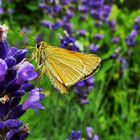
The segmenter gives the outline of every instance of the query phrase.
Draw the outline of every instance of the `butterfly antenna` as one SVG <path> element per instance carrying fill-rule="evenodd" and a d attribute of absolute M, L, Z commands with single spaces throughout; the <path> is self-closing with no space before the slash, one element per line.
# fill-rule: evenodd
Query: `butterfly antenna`
<path fill-rule="evenodd" d="M 30 36 L 21 31 L 18 31 L 18 33 L 28 38 L 29 38 L 35 42 L 36 42 L 36 40 Z"/>

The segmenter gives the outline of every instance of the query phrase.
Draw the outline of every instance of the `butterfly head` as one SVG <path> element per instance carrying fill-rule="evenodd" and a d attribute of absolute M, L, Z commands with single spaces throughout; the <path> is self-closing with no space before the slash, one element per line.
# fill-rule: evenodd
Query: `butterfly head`
<path fill-rule="evenodd" d="M 42 41 L 36 44 L 36 48 L 39 49 L 47 45 L 46 44 L 46 43 Z"/>

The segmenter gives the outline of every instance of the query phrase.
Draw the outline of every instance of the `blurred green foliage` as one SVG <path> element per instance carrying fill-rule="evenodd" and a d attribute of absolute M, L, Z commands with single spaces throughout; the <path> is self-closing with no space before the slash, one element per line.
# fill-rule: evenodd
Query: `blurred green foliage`
<path fill-rule="evenodd" d="M 119 44 L 113 44 L 110 40 L 112 35 L 106 26 L 98 31 L 98 29 L 93 27 L 93 25 L 89 18 L 89 23 L 80 24 L 78 20 L 78 15 L 71 21 L 75 24 L 75 29 L 81 28 L 86 29 L 89 33 L 86 38 L 81 38 L 77 39 L 83 46 L 87 46 L 91 43 L 92 37 L 95 33 L 99 32 L 104 34 L 105 38 L 99 42 L 100 47 L 99 55 L 102 59 L 102 64 L 98 72 L 94 76 L 95 80 L 95 84 L 93 89 L 90 93 L 88 98 L 91 103 L 84 106 L 79 104 L 73 91 L 69 95 L 65 96 L 56 93 L 51 84 L 48 78 L 45 77 L 41 84 L 38 79 L 36 83 L 36 87 L 41 86 L 44 90 L 45 94 L 49 94 L 43 101 L 43 103 L 46 108 L 44 111 L 40 111 L 38 115 L 34 111 L 30 110 L 20 119 L 25 123 L 28 123 L 31 131 L 28 140 L 34 140 L 32 139 L 41 140 L 63 140 L 69 137 L 71 130 L 81 130 L 84 136 L 86 135 L 85 128 L 89 126 L 93 127 L 94 133 L 98 134 L 101 140 L 132 140 L 136 138 L 140 139 L 140 119 L 139 115 L 140 109 L 140 56 L 139 58 L 140 50 L 140 37 L 137 35 L 137 45 L 132 48 L 130 48 L 126 45 L 125 40 L 126 36 L 129 35 L 133 27 L 134 19 L 140 14 L 140 10 L 135 10 L 130 13 L 124 12 L 121 8 L 121 11 L 116 4 L 115 6 L 114 4 L 112 13 L 109 19 L 115 19 L 117 22 L 117 30 L 114 34 L 122 39 Z M 41 32 L 45 35 L 44 41 L 45 41 L 52 45 L 59 46 L 60 42 L 59 43 L 58 35 L 59 31 L 51 31 L 40 25 L 40 21 L 44 15 L 41 16 L 41 12 L 38 7 L 37 2 L 32 0 L 30 2 L 24 1 L 19 0 L 12 4 L 12 5 L 4 5 L 5 8 L 11 6 L 17 11 L 14 15 L 3 15 L 1 22 L 9 25 L 10 29 L 8 40 L 11 47 L 15 45 L 21 48 L 25 48 L 25 45 L 23 45 L 23 37 L 17 34 L 18 29 L 23 27 L 23 26 L 27 27 L 28 26 L 31 31 L 30 35 L 34 37 Z M 121 49 L 120 56 L 124 56 L 125 55 L 128 62 L 128 69 L 122 71 L 120 62 L 111 58 L 111 57 L 118 45 Z M 130 1 L 125 5 L 126 1 L 120 0 L 117 4 L 122 6 L 124 8 L 129 8 L 134 1 Z M 32 51 L 29 51 L 29 58 L 30 60 Z M 28 44 L 34 44 L 33 43 L 30 39 Z M 137 9 L 137 5 L 136 7 L 133 9 Z"/>

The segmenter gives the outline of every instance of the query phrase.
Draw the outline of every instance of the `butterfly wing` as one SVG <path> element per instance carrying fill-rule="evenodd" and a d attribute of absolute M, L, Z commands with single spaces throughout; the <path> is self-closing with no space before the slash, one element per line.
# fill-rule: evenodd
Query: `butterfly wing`
<path fill-rule="evenodd" d="M 62 94 L 66 94 L 67 93 L 67 89 L 63 83 L 61 83 L 57 78 L 59 77 L 55 77 L 57 76 L 52 72 L 50 67 L 52 66 L 48 64 L 47 66 L 48 66 L 46 69 L 46 73 L 48 77 L 49 77 L 51 81 L 55 88 L 56 86 L 57 90 L 58 88 L 59 90 Z"/>
<path fill-rule="evenodd" d="M 96 56 L 98 55 L 92 54 L 87 54 L 77 53 L 77 57 L 78 55 L 81 59 L 86 69 L 85 72 L 85 77 L 83 78 L 85 78 L 92 74 L 96 72 L 100 65 L 101 60 L 100 57 Z"/>
<path fill-rule="evenodd" d="M 59 76 L 63 82 L 65 86 L 70 86 L 76 83 L 82 79 L 87 77 L 96 71 L 99 66 L 101 60 L 97 55 L 91 54 L 84 54 L 77 52 L 75 52 L 60 48 L 56 48 L 50 47 L 48 51 L 50 57 L 51 56 L 48 61 L 49 61 Z"/>
<path fill-rule="evenodd" d="M 91 54 L 84 54 L 77 52 L 75 52 L 60 48 L 57 48 L 48 46 L 46 47 L 42 47 L 44 48 L 40 49 L 40 62 L 43 62 L 43 66 L 45 67 L 46 73 L 52 82 L 52 83 L 56 88 L 60 90 L 61 93 L 66 93 L 68 87 L 73 85 L 79 81 L 87 77 L 93 73 L 95 72 L 99 65 L 101 60 L 100 59 L 98 56 Z"/>
<path fill-rule="evenodd" d="M 51 68 L 53 68 L 53 70 L 57 73 L 57 77 L 55 73 L 55 75 L 60 82 L 66 86 L 70 86 L 76 83 L 81 80 L 84 76 L 85 70 L 85 66 L 84 66 L 82 61 L 81 60 L 78 56 L 75 56 L 73 52 L 62 49 L 56 48 L 50 48 L 50 50 L 48 50 L 48 62 Z M 62 80 L 59 80 L 60 79 Z"/>

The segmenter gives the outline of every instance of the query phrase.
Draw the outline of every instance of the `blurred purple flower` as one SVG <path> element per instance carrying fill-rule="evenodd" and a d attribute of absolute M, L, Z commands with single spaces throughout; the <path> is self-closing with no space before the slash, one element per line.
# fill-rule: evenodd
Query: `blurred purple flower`
<path fill-rule="evenodd" d="M 112 32 L 115 32 L 116 30 L 116 21 L 114 20 L 110 21 L 107 22 L 109 27 Z"/>
<path fill-rule="evenodd" d="M 44 98 L 44 94 L 39 93 L 42 91 L 38 88 L 36 89 L 34 89 L 30 91 L 30 94 L 28 98 L 22 106 L 22 109 L 25 110 L 29 108 L 31 108 L 35 110 L 36 112 L 37 110 L 38 109 L 44 109 L 44 106 L 40 104 L 40 101 Z"/>
<path fill-rule="evenodd" d="M 120 42 L 120 38 L 119 37 L 115 37 L 111 39 L 111 42 L 115 44 L 119 43 Z"/>
<path fill-rule="evenodd" d="M 0 14 L 4 14 L 2 13 L 4 12 L 2 7 L 0 7 Z"/>
<path fill-rule="evenodd" d="M 93 140 L 99 140 L 99 137 L 96 133 L 93 138 Z"/>
<path fill-rule="evenodd" d="M 124 70 L 128 68 L 128 62 L 123 56 L 120 60 L 120 61 L 122 65 L 122 70 Z"/>
<path fill-rule="evenodd" d="M 14 13 L 14 9 L 7 9 L 7 14 L 13 14 Z"/>
<path fill-rule="evenodd" d="M 87 98 L 88 95 L 91 89 L 93 88 L 94 80 L 92 76 L 90 76 L 90 77 L 83 81 L 78 82 L 74 87 L 74 90 L 75 92 L 78 96 L 80 100 L 80 103 L 83 104 L 88 104 L 89 102 Z"/>
<path fill-rule="evenodd" d="M 68 37 L 61 38 L 60 48 L 61 46 L 61 48 L 65 48 L 69 50 L 75 51 L 79 51 L 79 49 L 77 45 L 76 47 L 75 40 L 72 36 L 68 36 Z"/>
<path fill-rule="evenodd" d="M 86 36 L 86 30 L 78 30 L 77 33 L 78 36 Z"/>
<path fill-rule="evenodd" d="M 84 13 L 88 12 L 88 7 L 86 5 L 82 5 L 78 7 L 78 9 L 79 11 Z"/>
<path fill-rule="evenodd" d="M 74 132 L 76 131 L 71 131 L 71 133 L 70 140 L 81 140 L 81 131 Z"/>
<path fill-rule="evenodd" d="M 49 29 L 52 29 L 53 24 L 50 22 L 45 20 L 41 22 L 41 24 Z"/>
<path fill-rule="evenodd" d="M 140 33 L 140 16 L 139 16 L 135 19 L 134 28 L 138 33 Z"/>
<path fill-rule="evenodd" d="M 102 17 L 101 13 L 102 14 L 100 9 L 98 10 L 94 10 L 94 9 L 90 11 L 91 16 L 92 16 L 95 20 L 100 21 Z"/>
<path fill-rule="evenodd" d="M 104 35 L 102 34 L 95 34 L 94 37 L 95 40 L 100 40 L 104 38 Z"/>
<path fill-rule="evenodd" d="M 4 26 L 0 26 L 1 35 L 0 38 L 0 138 L 3 137 L 4 139 L 11 140 L 24 140 L 29 134 L 29 130 L 27 127 L 23 126 L 22 122 L 17 119 L 27 111 L 22 109 L 22 105 L 19 104 L 21 100 L 21 98 L 26 92 L 33 91 L 34 86 L 32 85 L 34 84 L 29 83 L 29 80 L 32 80 L 37 77 L 37 73 L 34 70 L 34 69 L 33 65 L 28 62 L 22 62 L 26 55 L 27 51 L 28 50 L 19 50 L 15 48 L 9 48 L 7 43 L 5 39 L 6 39 L 8 28 L 5 24 Z M 38 96 L 40 96 L 40 100 L 38 100 L 38 104 L 38 108 L 43 109 L 40 107 L 41 105 L 39 102 L 40 101 L 42 100 L 43 96 L 42 94 L 38 93 Z M 37 103 L 36 105 L 36 110 L 37 108 Z"/>
<path fill-rule="evenodd" d="M 95 46 L 94 44 L 90 44 L 90 51 L 93 53 L 97 53 L 97 52 L 99 48 L 99 46 L 97 45 Z"/>
<path fill-rule="evenodd" d="M 99 136 L 96 134 L 93 135 L 93 128 L 92 127 L 88 127 L 86 128 L 87 136 L 87 140 L 99 140 Z"/>
<path fill-rule="evenodd" d="M 87 140 L 99 140 L 99 136 L 96 134 L 93 135 L 93 128 L 91 127 L 87 127 L 86 130 L 86 136 Z M 86 140 L 83 136 L 82 138 L 82 134 L 81 131 L 76 131 L 72 130 L 71 132 L 70 139 L 68 138 L 65 140 L 82 140 L 82 139 Z"/>
<path fill-rule="evenodd" d="M 91 127 L 87 127 L 86 130 L 87 134 L 87 138 L 90 139 L 92 138 L 93 134 L 93 128 Z"/>
<path fill-rule="evenodd" d="M 45 9 L 46 8 L 46 4 L 43 2 L 39 2 L 39 6 L 40 8 Z"/>
<path fill-rule="evenodd" d="M 126 37 L 126 41 L 127 45 L 131 47 L 134 46 L 135 46 L 136 42 L 135 39 L 137 35 L 137 31 L 136 30 L 132 30 L 132 31 L 128 37 Z"/>
<path fill-rule="evenodd" d="M 119 57 L 119 53 L 121 49 L 119 46 L 115 51 L 115 52 L 112 56 L 113 59 L 117 59 Z"/>
<path fill-rule="evenodd" d="M 102 20 L 106 22 L 108 22 L 108 20 L 110 13 L 112 9 L 112 6 L 108 5 L 104 5 L 102 8 Z"/>

